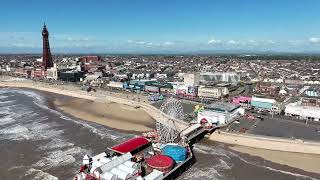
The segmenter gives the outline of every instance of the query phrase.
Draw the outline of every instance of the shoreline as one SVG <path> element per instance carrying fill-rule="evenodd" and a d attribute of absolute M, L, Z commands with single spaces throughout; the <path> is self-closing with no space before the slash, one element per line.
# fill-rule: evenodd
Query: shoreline
<path fill-rule="evenodd" d="M 114 102 L 119 104 L 128 106 L 141 109 L 147 114 L 155 120 L 165 124 L 167 123 L 167 119 L 171 119 L 172 118 L 155 107 L 145 102 L 139 101 L 135 101 L 131 99 L 128 99 L 124 97 L 118 97 L 119 93 L 114 94 L 106 91 L 88 92 L 80 90 L 79 87 L 67 86 L 69 85 L 63 86 L 59 86 L 53 85 L 43 84 L 36 82 L 29 81 L 21 82 L 8 82 L 0 81 L 0 87 L 24 88 L 26 88 L 53 93 L 82 99 L 90 100 L 96 102 Z M 178 130 L 183 130 L 188 127 L 188 123 L 181 120 L 175 119 L 175 125 Z"/>
<path fill-rule="evenodd" d="M 125 132 L 128 132 L 136 134 L 153 130 L 154 119 L 141 109 L 136 109 L 130 106 L 112 102 L 96 102 L 91 100 L 87 100 L 78 98 L 73 98 L 67 101 L 55 100 L 53 102 L 55 108 L 67 114 L 72 116 L 83 120 L 92 122 L 114 129 Z"/>
<path fill-rule="evenodd" d="M 311 154 L 297 153 L 278 151 L 263 149 L 249 147 L 245 146 L 235 145 L 229 145 L 228 148 L 233 151 L 236 152 L 248 155 L 254 157 L 258 157 L 270 162 L 273 163 L 298 169 L 316 175 L 320 178 L 320 155 Z"/>
<path fill-rule="evenodd" d="M 298 153 L 307 154 L 311 154 L 320 155 L 320 142 L 316 141 L 305 141 L 298 139 L 293 140 L 284 138 L 267 136 L 263 136 L 248 134 L 238 134 L 220 131 L 214 132 L 208 138 L 213 141 L 220 142 L 228 144 L 243 146 L 260 149 L 270 150 L 284 152 Z"/>
<path fill-rule="evenodd" d="M 46 99 L 46 102 L 49 107 L 62 112 L 63 113 L 82 120 L 99 124 L 118 131 L 132 134 L 141 135 L 141 133 L 150 131 L 155 129 L 155 120 L 146 112 L 142 109 L 127 105 L 108 101 L 98 102 L 93 99 L 89 98 L 81 98 L 68 95 L 61 93 L 54 92 L 48 91 L 42 89 L 26 87 L 18 87 L 4 86 L 0 85 L 0 88 L 11 88 L 24 89 L 41 92 L 46 96 L 50 96 L 50 99 Z M 106 109 L 100 107 L 112 106 Z M 66 98 L 59 98 L 56 96 L 64 97 Z"/>

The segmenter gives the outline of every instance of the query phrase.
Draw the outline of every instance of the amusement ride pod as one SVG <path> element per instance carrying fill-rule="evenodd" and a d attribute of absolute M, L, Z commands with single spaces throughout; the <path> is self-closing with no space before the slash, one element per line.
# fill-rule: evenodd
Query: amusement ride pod
<path fill-rule="evenodd" d="M 154 168 L 155 169 L 158 170 L 162 172 L 167 173 L 173 168 L 174 162 L 172 158 L 168 156 L 164 155 L 156 155 L 151 157 L 147 159 L 146 158 L 146 162 L 148 166 L 148 172 L 152 172 Z"/>
<path fill-rule="evenodd" d="M 187 156 L 187 149 L 184 147 L 177 145 L 173 145 L 169 144 L 171 145 L 166 145 L 163 149 L 162 147 L 162 152 L 163 154 L 168 156 L 172 158 L 176 162 L 181 162 L 186 160 Z"/>

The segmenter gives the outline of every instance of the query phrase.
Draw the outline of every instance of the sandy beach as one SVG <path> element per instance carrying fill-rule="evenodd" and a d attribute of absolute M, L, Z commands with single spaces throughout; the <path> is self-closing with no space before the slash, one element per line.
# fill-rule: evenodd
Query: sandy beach
<path fill-rule="evenodd" d="M 242 153 L 248 154 L 252 156 L 257 156 L 269 161 L 279 164 L 297 168 L 309 172 L 316 173 L 320 173 L 320 155 L 308 154 L 299 153 L 295 153 L 279 151 L 275 151 L 263 149 L 254 148 L 242 146 L 230 146 L 229 148 L 235 151 Z"/>
<path fill-rule="evenodd" d="M 85 120 L 93 122 L 110 127 L 116 129 L 124 131 L 129 131 L 142 132 L 149 131 L 153 129 L 155 123 L 154 119 L 141 109 L 126 105 L 116 103 L 112 102 L 96 102 L 91 100 L 76 98 L 72 98 L 68 100 L 55 100 L 54 103 L 55 107 L 60 110 L 75 117 Z"/>

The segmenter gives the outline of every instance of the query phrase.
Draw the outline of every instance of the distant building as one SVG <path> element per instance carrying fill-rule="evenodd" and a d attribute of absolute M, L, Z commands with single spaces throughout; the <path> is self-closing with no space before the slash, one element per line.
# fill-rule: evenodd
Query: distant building
<path fill-rule="evenodd" d="M 301 98 L 301 105 L 304 106 L 309 106 L 320 107 L 320 95 L 319 90 L 315 88 L 310 87 L 306 89 L 303 94 L 304 94 Z"/>
<path fill-rule="evenodd" d="M 161 73 L 156 73 L 154 77 L 157 79 L 166 79 L 167 78 L 167 74 Z"/>
<path fill-rule="evenodd" d="M 54 66 L 50 68 L 47 69 L 47 73 L 46 78 L 49 79 L 57 80 L 58 78 L 58 71 L 57 66 L 55 63 Z"/>
<path fill-rule="evenodd" d="M 301 98 L 301 105 L 305 106 L 309 106 L 320 107 L 320 98 L 318 97 L 311 97 L 305 96 Z"/>
<path fill-rule="evenodd" d="M 311 97 L 319 97 L 320 95 L 319 90 L 314 88 L 310 88 L 308 89 L 304 92 L 306 96 Z"/>
<path fill-rule="evenodd" d="M 32 70 L 31 73 L 31 78 L 38 79 L 44 79 L 42 78 L 46 77 L 47 73 L 43 68 L 36 68 Z"/>
<path fill-rule="evenodd" d="M 204 73 L 201 73 L 200 76 L 200 83 L 203 84 L 213 84 L 217 83 L 224 82 L 235 84 L 239 82 L 240 80 L 240 75 L 236 74 L 238 73 L 230 72 L 218 72 L 210 73 L 212 72 L 208 72 Z"/>
<path fill-rule="evenodd" d="M 198 96 L 202 98 L 214 99 L 218 99 L 222 97 L 227 95 L 229 92 L 228 93 L 228 88 L 224 87 L 199 87 L 198 92 Z"/>
<path fill-rule="evenodd" d="M 258 92 L 262 94 L 266 94 L 274 96 L 278 95 L 280 91 L 280 86 L 277 86 L 270 83 L 260 82 L 258 82 L 255 88 L 255 92 Z"/>
<path fill-rule="evenodd" d="M 200 74 L 198 73 L 187 73 L 189 74 L 185 74 L 184 77 L 184 84 L 188 86 L 198 86 L 200 82 Z"/>
<path fill-rule="evenodd" d="M 83 80 L 84 74 L 84 73 L 80 71 L 68 70 L 70 71 L 59 71 L 58 74 L 58 79 L 64 81 L 75 82 L 79 82 L 82 78 Z"/>
<path fill-rule="evenodd" d="M 239 106 L 247 108 L 251 107 L 250 103 L 251 104 L 252 97 L 242 96 L 237 96 L 232 98 L 232 103 L 234 104 L 241 105 Z"/>
<path fill-rule="evenodd" d="M 240 116 L 244 115 L 245 111 L 245 110 L 238 105 L 233 104 L 224 102 L 217 102 L 206 106 L 204 111 L 198 113 L 198 115 L 197 119 L 198 123 L 207 123 L 211 125 L 221 125 L 226 124 L 234 120 Z"/>
<path fill-rule="evenodd" d="M 251 102 L 251 106 L 256 109 L 265 110 L 270 111 L 268 112 L 273 112 L 280 113 L 281 109 L 279 104 L 275 99 L 259 97 L 252 97 Z"/>
<path fill-rule="evenodd" d="M 123 82 L 110 81 L 107 85 L 107 87 L 117 89 L 122 89 L 123 87 Z"/>
<path fill-rule="evenodd" d="M 303 80 L 295 79 L 285 79 L 284 82 L 285 84 L 294 85 L 304 85 L 304 81 Z"/>
<path fill-rule="evenodd" d="M 83 63 L 100 63 L 102 62 L 102 58 L 99 56 L 83 56 L 78 59 Z"/>
<path fill-rule="evenodd" d="M 316 107 L 306 106 L 303 105 L 298 102 L 294 103 L 292 103 L 286 106 L 285 109 L 285 115 L 290 116 L 295 116 L 300 118 L 301 119 L 306 119 L 310 120 L 319 121 L 320 119 L 320 107 Z"/>
<path fill-rule="evenodd" d="M 145 90 L 145 86 L 150 86 L 154 83 L 156 83 L 156 81 L 150 80 L 133 80 L 123 83 L 123 84 L 124 89 L 129 89 L 137 91 L 143 91 Z"/>

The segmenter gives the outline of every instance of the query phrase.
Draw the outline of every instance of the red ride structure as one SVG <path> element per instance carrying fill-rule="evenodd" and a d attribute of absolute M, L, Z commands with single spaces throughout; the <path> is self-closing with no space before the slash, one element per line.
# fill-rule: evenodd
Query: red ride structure
<path fill-rule="evenodd" d="M 153 171 L 153 169 L 155 169 L 162 172 L 167 173 L 169 173 L 173 167 L 174 165 L 174 160 L 168 156 L 159 154 L 159 155 L 152 156 L 151 158 L 146 159 L 146 163 L 148 167 L 147 170 L 149 173 Z"/>

